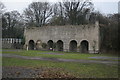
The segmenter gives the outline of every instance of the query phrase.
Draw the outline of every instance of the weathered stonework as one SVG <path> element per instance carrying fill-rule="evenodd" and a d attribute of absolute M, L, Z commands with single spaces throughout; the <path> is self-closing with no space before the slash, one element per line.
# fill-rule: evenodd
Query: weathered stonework
<path fill-rule="evenodd" d="M 39 39 L 39 44 L 42 43 L 46 43 L 47 45 L 49 40 L 53 41 L 53 43 L 57 43 L 58 40 L 61 40 L 63 43 L 63 51 L 70 51 L 70 46 L 72 47 L 72 45 L 70 45 L 70 43 L 71 41 L 75 42 L 73 44 L 75 44 L 76 41 L 76 49 L 77 52 L 81 52 L 81 44 L 82 46 L 81 42 L 84 41 L 88 42 L 88 44 L 86 43 L 84 44 L 87 44 L 89 54 L 90 53 L 95 53 L 93 52 L 97 53 L 99 50 L 99 24 L 97 21 L 95 24 L 81 25 L 75 26 L 71 25 L 61 26 L 48 26 L 38 27 L 26 28 L 24 33 L 26 42 L 25 41 L 25 45 L 29 45 L 27 46 L 31 45 L 29 43 L 30 40 L 33 40 L 34 42 L 34 49 L 36 49 L 36 44 Z M 53 50 L 57 50 L 56 48 Z M 75 45 L 73 46 L 74 47 Z"/>

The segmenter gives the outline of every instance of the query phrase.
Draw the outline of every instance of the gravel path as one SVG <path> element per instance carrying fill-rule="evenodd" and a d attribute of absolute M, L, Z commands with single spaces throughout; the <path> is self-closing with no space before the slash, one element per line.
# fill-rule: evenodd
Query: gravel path
<path fill-rule="evenodd" d="M 6 57 L 10 57 L 23 59 L 36 60 L 41 60 L 50 61 L 63 62 L 72 62 L 85 63 L 96 63 L 109 64 L 118 64 L 118 61 L 109 61 L 95 60 L 90 60 L 76 59 L 68 59 L 54 58 L 49 58 L 37 57 L 23 56 L 12 54 L 4 54 L 1 56 Z"/>

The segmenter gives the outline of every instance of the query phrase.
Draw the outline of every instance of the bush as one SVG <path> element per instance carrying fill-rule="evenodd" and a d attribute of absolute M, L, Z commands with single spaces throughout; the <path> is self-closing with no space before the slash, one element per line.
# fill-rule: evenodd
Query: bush
<path fill-rule="evenodd" d="M 47 44 L 46 43 L 42 43 L 42 46 L 45 50 L 47 48 Z"/>

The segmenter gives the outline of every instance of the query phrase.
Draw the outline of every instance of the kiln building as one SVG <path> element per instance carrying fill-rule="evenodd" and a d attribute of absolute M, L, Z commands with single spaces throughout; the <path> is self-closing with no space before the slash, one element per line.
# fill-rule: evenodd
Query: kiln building
<path fill-rule="evenodd" d="M 24 33 L 26 42 L 25 43 L 26 47 L 27 45 L 29 49 L 39 49 L 37 50 L 42 49 L 46 50 L 63 51 L 74 52 L 91 53 L 95 53 L 99 52 L 99 24 L 96 20 L 95 24 L 81 25 L 76 25 L 78 26 L 73 25 L 57 26 L 50 26 L 36 27 L 26 28 Z"/>

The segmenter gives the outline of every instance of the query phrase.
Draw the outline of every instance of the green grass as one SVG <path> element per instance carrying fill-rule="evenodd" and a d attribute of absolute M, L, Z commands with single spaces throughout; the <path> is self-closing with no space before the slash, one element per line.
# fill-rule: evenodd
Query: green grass
<path fill-rule="evenodd" d="M 2 56 L 0 56 L 0 66 L 2 66 Z"/>
<path fill-rule="evenodd" d="M 4 51 L 1 53 L 5 54 L 3 53 L 11 54 L 15 54 L 23 56 L 33 56 L 42 57 L 53 58 L 57 58 L 70 59 L 81 59 L 94 60 L 103 60 L 101 59 L 92 59 L 88 57 L 102 56 L 114 57 L 118 57 L 119 56 L 108 54 L 83 54 L 76 52 L 65 52 L 53 51 L 55 52 L 51 51 L 37 51 L 33 50 L 25 51 L 27 50 L 23 50 L 21 51 Z M 60 54 L 58 53 L 62 54 L 64 55 L 60 55 L 48 54 L 43 54 L 45 53 L 53 53 Z M 117 60 L 107 59 L 103 59 L 106 60 L 110 60 L 115 61 Z"/>
<path fill-rule="evenodd" d="M 88 77 L 93 78 L 117 78 L 118 76 L 118 67 L 117 65 L 113 65 L 97 64 L 93 64 L 89 63 L 91 64 L 80 63 L 64 62 L 58 62 L 48 61 L 32 60 L 26 60 L 14 58 L 7 58 L 3 57 L 3 66 L 16 66 L 31 67 L 37 67 L 35 68 L 39 67 L 38 68 L 42 66 L 43 67 L 59 68 L 61 68 L 70 73 L 76 76 L 76 77 L 85 78 L 90 78 Z"/>
<path fill-rule="evenodd" d="M 76 76 L 74 77 L 86 78 L 90 78 L 88 77 L 93 78 L 117 78 L 118 76 L 118 66 L 116 65 L 109 65 L 103 64 L 87 63 L 81 63 L 65 62 L 59 62 L 49 61 L 33 60 L 28 60 L 13 58 L 9 58 L 3 57 L 3 64 L 1 65 L 6 66 L 11 66 L 28 67 L 34 67 L 38 68 L 42 66 L 43 67 L 57 68 L 61 68 L 66 71 L 74 75 Z M 36 51 L 32 50 L 26 51 L 27 50 L 23 50 L 19 51 L 4 51 L 1 53 L 5 54 L 3 53 L 11 54 L 15 54 L 25 56 L 36 56 L 53 58 L 57 58 L 72 59 L 88 59 L 86 60 L 91 59 L 87 57 L 101 56 L 116 57 L 117 57 L 116 55 L 106 54 L 84 54 L 69 52 L 62 52 L 54 51 L 56 52 L 50 51 Z M 46 54 L 43 53 L 49 53 L 64 54 L 62 55 Z"/>

